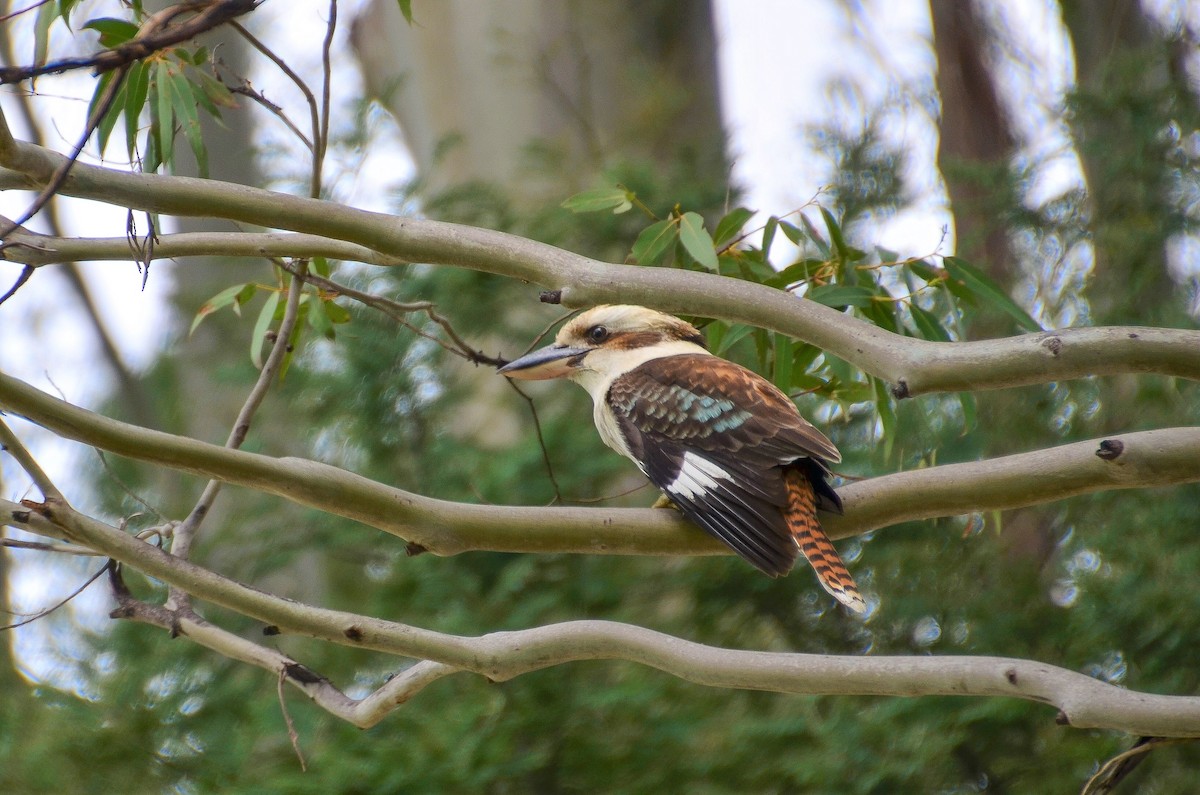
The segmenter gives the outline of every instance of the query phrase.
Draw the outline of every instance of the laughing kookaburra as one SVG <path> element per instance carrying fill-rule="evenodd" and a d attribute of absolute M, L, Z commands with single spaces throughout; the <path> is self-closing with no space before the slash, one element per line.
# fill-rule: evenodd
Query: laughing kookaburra
<path fill-rule="evenodd" d="M 533 379 L 568 378 L 584 387 L 594 399 L 594 420 L 604 444 L 629 458 L 691 520 L 771 577 L 787 574 L 802 551 L 827 591 L 857 613 L 867 608 L 852 578 L 817 519 L 817 508 L 841 513 L 841 500 L 827 481 L 827 463 L 841 461 L 834 444 L 802 417 L 793 402 L 771 383 L 752 371 L 707 352 L 701 332 L 685 321 L 641 306 L 598 306 L 579 315 L 560 330 L 554 344 L 523 356 L 498 370 L 510 378 Z"/>

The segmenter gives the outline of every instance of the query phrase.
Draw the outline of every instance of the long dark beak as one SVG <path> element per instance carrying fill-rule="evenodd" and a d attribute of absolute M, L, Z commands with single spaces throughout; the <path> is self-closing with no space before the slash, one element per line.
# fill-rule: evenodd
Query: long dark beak
<path fill-rule="evenodd" d="M 591 350 L 587 348 L 575 348 L 556 345 L 550 345 L 527 354 L 499 368 L 497 372 L 511 378 L 527 380 L 543 380 L 564 377 L 571 373 L 578 361 L 572 361 L 587 354 Z"/>

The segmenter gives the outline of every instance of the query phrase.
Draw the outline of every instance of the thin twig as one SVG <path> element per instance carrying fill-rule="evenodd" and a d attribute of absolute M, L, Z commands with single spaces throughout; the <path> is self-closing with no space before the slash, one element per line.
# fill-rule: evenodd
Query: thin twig
<path fill-rule="evenodd" d="M 246 438 L 254 415 L 264 399 L 287 353 L 291 336 L 299 315 L 299 302 L 303 289 L 307 266 L 301 266 L 294 272 L 283 317 L 270 352 L 255 384 L 239 412 L 225 446 L 230 449 L 238 449 Z M 214 479 L 207 484 L 203 493 L 185 520 L 176 530 L 172 545 L 173 554 L 187 559 L 195 535 L 201 523 L 210 510 L 222 487 L 222 482 Z M 186 595 L 178 592 L 172 594 L 186 600 Z"/>
<path fill-rule="evenodd" d="M 253 47 L 270 60 L 301 91 L 309 108 L 312 133 L 312 140 L 307 139 L 278 107 L 251 90 L 249 95 L 256 99 L 260 99 L 267 107 L 276 109 L 276 115 L 280 117 L 306 145 L 313 154 L 315 160 L 320 160 L 324 157 L 321 142 L 321 130 L 318 105 L 315 96 L 304 80 L 289 65 L 264 43 L 256 37 L 238 22 L 231 22 L 231 27 Z"/>
<path fill-rule="evenodd" d="M 0 23 L 9 21 L 23 14 L 38 9 L 52 0 L 37 0 L 31 5 L 0 16 Z"/>
<path fill-rule="evenodd" d="M 62 493 L 54 484 L 19 439 L 4 422 L 0 419 L 0 449 L 9 453 L 23 470 L 29 475 L 46 500 L 66 502 Z"/>
<path fill-rule="evenodd" d="M 564 502 L 560 487 L 554 472 L 553 468 L 545 442 L 537 410 L 532 398 L 520 389 L 516 382 L 511 379 L 506 379 L 509 385 L 528 405 L 531 414 L 543 460 L 550 481 L 555 493 L 555 502 L 560 503 Z"/>
<path fill-rule="evenodd" d="M 305 280 L 324 291 L 347 297 L 382 313 L 415 334 L 433 342 L 449 352 L 476 364 L 485 364 L 498 367 L 507 363 L 506 359 L 489 356 L 473 348 L 457 333 L 448 319 L 437 313 L 431 301 L 400 302 L 355 289 L 315 274 L 308 274 Z M 424 312 L 429 319 L 441 327 L 454 344 L 449 344 L 408 321 L 406 316 L 414 312 Z M 276 261 L 277 266 L 290 273 L 295 273 L 294 267 L 282 261 Z"/>
<path fill-rule="evenodd" d="M 281 667 L 278 673 L 277 682 L 277 694 L 281 710 L 287 729 L 288 735 L 303 772 L 307 769 L 306 762 L 300 746 L 298 734 L 286 705 L 284 690 L 284 683 L 288 678 L 287 669 Z"/>
<path fill-rule="evenodd" d="M 94 132 L 109 111 L 127 75 L 129 67 L 124 65 L 116 72 L 86 123 L 84 131 L 78 139 L 69 155 L 56 169 L 30 205 L 18 219 L 0 227 L 0 240 L 6 238 L 9 233 L 28 222 L 59 190 Z M 15 292 L 15 288 L 0 300 L 0 304 Z"/>
<path fill-rule="evenodd" d="M 17 622 L 0 627 L 0 631 L 11 630 L 31 623 L 45 617 L 54 612 L 72 600 L 93 583 L 116 563 L 110 559 L 81 585 L 65 597 L 53 605 Z"/>
<path fill-rule="evenodd" d="M 197 0 L 192 2 L 181 2 L 167 8 L 148 18 L 143 24 L 136 37 L 118 46 L 81 58 L 68 58 L 34 66 L 0 67 L 0 84 L 15 83 L 45 74 L 56 74 L 79 69 L 91 69 L 95 75 L 116 69 L 124 69 L 134 62 L 145 58 L 158 51 L 191 39 L 234 18 L 253 10 L 260 0 Z M 194 16 L 178 24 L 174 24 L 177 17 L 194 11 Z"/>
<path fill-rule="evenodd" d="M 56 544 L 48 542 L 36 542 L 4 537 L 0 537 L 0 546 L 17 549 L 22 549 L 80 556 L 102 557 L 102 554 L 90 549 L 67 544 Z"/>
<path fill-rule="evenodd" d="M 329 11 L 326 33 L 322 47 L 322 71 L 323 79 L 320 120 L 318 142 L 314 159 L 311 192 L 312 198 L 319 198 L 322 190 L 322 171 L 328 147 L 331 100 L 331 82 L 332 78 L 331 57 L 331 50 L 338 17 L 337 0 L 330 0 Z"/>
<path fill-rule="evenodd" d="M 1118 784 L 1122 781 L 1139 765 L 1146 759 L 1147 755 L 1157 747 L 1196 742 L 1191 738 L 1142 737 L 1132 747 L 1108 760 L 1100 768 L 1088 781 L 1081 792 L 1081 795 L 1105 795 L 1112 792 Z"/>

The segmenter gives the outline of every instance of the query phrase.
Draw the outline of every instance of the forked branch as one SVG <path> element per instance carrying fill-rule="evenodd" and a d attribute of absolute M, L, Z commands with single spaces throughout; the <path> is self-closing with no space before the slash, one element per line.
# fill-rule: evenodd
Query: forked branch
<path fill-rule="evenodd" d="M 844 656 L 733 650 L 704 645 L 632 625 L 603 621 L 577 621 L 473 637 L 455 636 L 390 621 L 316 607 L 281 598 L 222 577 L 54 501 L 16 503 L 0 499 L 0 522 L 48 537 L 63 537 L 97 550 L 130 567 L 212 603 L 267 623 L 276 630 L 420 660 L 395 691 L 379 690 L 373 707 L 388 710 L 387 698 L 396 702 L 412 696 L 423 686 L 459 669 L 503 681 L 540 669 L 582 660 L 623 660 L 649 666 L 687 681 L 708 686 L 801 694 L 920 696 L 943 695 L 1017 698 L 1056 707 L 1058 722 L 1080 728 L 1103 728 L 1150 736 L 1200 736 L 1200 698 L 1142 693 L 1113 686 L 1078 673 L 1039 662 L 1002 657 Z M 199 624 L 189 627 L 196 639 L 222 651 L 231 645 Z M 233 656 L 259 665 L 260 652 L 246 648 Z M 345 703 L 339 717 L 356 709 Z M 270 664 L 286 664 L 282 657 Z"/>
<path fill-rule="evenodd" d="M 60 188 L 66 194 L 136 209 L 181 216 L 235 219 L 244 224 L 289 230 L 355 244 L 388 258 L 462 267 L 511 277 L 544 286 L 569 307 L 606 303 L 639 303 L 669 312 L 683 312 L 767 327 L 813 344 L 888 382 L 899 398 L 940 391 L 990 389 L 1117 373 L 1150 373 L 1200 379 L 1200 331 L 1133 327 L 1080 328 L 975 342 L 932 342 L 902 337 L 819 304 L 762 285 L 715 275 L 668 269 L 632 267 L 601 262 L 534 241 L 486 229 L 364 211 L 328 202 L 210 180 L 132 173 L 78 164 Z M 63 157 L 47 149 L 0 135 L 0 188 L 38 189 L 51 178 Z"/>

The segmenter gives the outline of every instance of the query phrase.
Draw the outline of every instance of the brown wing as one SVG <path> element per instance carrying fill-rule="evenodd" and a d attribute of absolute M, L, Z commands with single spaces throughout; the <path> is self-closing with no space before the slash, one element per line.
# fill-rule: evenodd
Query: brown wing
<path fill-rule="evenodd" d="M 693 521 L 716 536 L 758 568 L 774 576 L 788 572 L 798 552 L 782 514 L 788 498 L 783 469 L 795 464 L 810 477 L 823 507 L 840 511 L 840 500 L 824 479 L 824 462 L 841 460 L 835 445 L 802 418 L 792 402 L 768 381 L 739 365 L 711 356 L 695 353 L 652 360 L 615 379 L 606 397 L 630 450 L 648 477 Z"/>

